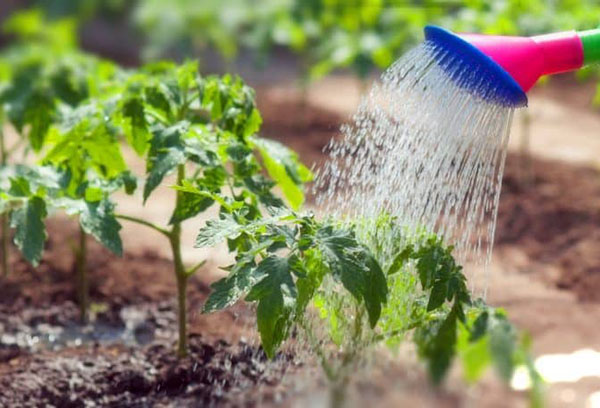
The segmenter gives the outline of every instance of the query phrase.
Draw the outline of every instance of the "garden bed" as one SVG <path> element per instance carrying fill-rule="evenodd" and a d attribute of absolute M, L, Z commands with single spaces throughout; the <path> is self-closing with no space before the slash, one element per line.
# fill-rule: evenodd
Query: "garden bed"
<path fill-rule="evenodd" d="M 118 258 L 89 238 L 89 267 L 92 316 L 89 324 L 81 327 L 75 297 L 72 244 L 77 238 L 76 224 L 62 217 L 49 220 L 49 239 L 42 264 L 35 269 L 12 253 L 12 275 L 0 286 L 0 322 L 3 330 L 0 339 L 0 386 L 9 391 L 0 396 L 0 405 L 15 406 L 45 402 L 57 406 L 82 406 L 85 400 L 97 400 L 108 406 L 195 406 L 200 402 L 206 405 L 260 405 L 276 403 L 288 397 L 287 382 L 281 383 L 284 374 L 299 371 L 306 378 L 309 367 L 299 367 L 291 354 L 279 354 L 274 363 L 268 363 L 257 346 L 252 309 L 241 305 L 217 314 L 203 315 L 200 311 L 215 275 L 211 262 L 190 279 L 188 291 L 190 355 L 179 361 L 175 356 L 176 303 L 173 298 L 176 288 L 171 262 L 159 255 L 149 235 L 147 249 L 142 246 Z M 594 169 L 560 162 L 532 159 L 535 178 L 530 186 L 522 182 L 522 158 L 509 153 L 500 205 L 496 243 L 500 256 L 508 248 L 517 247 L 529 257 L 518 268 L 550 285 L 574 291 L 581 299 L 595 301 L 600 283 L 600 259 L 594 249 L 600 241 L 600 174 Z M 306 164 L 323 163 L 322 149 L 331 137 L 338 135 L 342 116 L 309 105 L 302 107 L 292 100 L 278 101 L 263 97 L 260 101 L 264 122 L 262 134 L 280 140 L 296 150 Z M 417 400 L 457 407 L 470 398 L 463 387 L 451 381 L 451 392 L 427 394 L 422 370 L 417 376 L 402 380 L 423 395 Z M 380 385 L 367 398 L 381 401 L 394 385 L 379 380 Z M 524 396 L 513 393 L 503 395 L 496 385 L 483 387 L 493 395 L 521 402 Z M 407 402 L 416 392 L 404 388 L 402 401 Z M 369 383 L 358 381 L 362 391 L 371 389 Z M 305 109 L 303 115 L 281 114 Z M 386 368 L 402 372 L 407 366 Z"/>
<path fill-rule="evenodd" d="M 67 220 L 60 218 L 50 220 L 48 249 L 40 267 L 35 270 L 15 256 L 12 263 L 13 272 L 0 288 L 0 386 L 4 390 L 0 395 L 0 406 L 21 406 L 47 404 L 63 407 L 83 407 L 87 399 L 106 406 L 155 406 L 160 403 L 182 406 L 233 404 L 254 405 L 275 400 L 281 392 L 277 387 L 284 373 L 295 366 L 290 355 L 280 353 L 274 362 L 269 362 L 253 340 L 251 312 L 240 305 L 233 310 L 210 316 L 193 313 L 190 318 L 190 352 L 187 358 L 178 360 L 174 352 L 175 346 L 176 306 L 172 296 L 176 289 L 169 261 L 158 256 L 150 250 L 134 255 L 128 254 L 120 259 L 90 239 L 90 267 L 92 312 L 89 324 L 80 325 L 78 307 L 72 302 L 75 296 L 72 275 L 72 256 L 69 243 L 76 237 L 76 227 Z M 190 281 L 189 294 L 190 311 L 199 311 L 209 289 L 200 275 Z"/>

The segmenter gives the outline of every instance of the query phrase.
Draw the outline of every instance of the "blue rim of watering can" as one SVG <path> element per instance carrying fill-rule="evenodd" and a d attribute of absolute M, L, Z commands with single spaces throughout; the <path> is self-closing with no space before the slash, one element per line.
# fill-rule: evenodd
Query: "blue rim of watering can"
<path fill-rule="evenodd" d="M 522 107 L 527 106 L 528 98 L 520 86 L 505 69 L 473 45 L 452 32 L 437 26 L 429 25 L 424 28 L 425 40 L 448 52 L 438 59 L 438 64 L 448 72 L 453 80 L 460 86 L 473 92 L 485 100 L 513 107 Z M 484 87 L 480 83 L 481 78 L 468 75 L 463 69 L 456 69 L 456 64 L 471 66 L 488 77 L 488 83 Z"/>

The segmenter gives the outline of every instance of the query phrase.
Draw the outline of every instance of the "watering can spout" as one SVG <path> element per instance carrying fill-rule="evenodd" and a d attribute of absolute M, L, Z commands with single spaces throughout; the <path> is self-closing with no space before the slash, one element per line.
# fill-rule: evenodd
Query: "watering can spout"
<path fill-rule="evenodd" d="M 498 77 L 509 76 L 503 79 L 507 85 L 517 86 L 522 93 L 529 91 L 535 84 L 541 76 L 578 70 L 585 65 L 600 62 L 600 29 L 579 32 L 571 31 L 550 34 L 530 37 L 519 37 L 473 34 L 455 34 L 435 26 L 426 26 L 425 31 L 426 39 L 432 42 L 458 58 L 468 58 L 470 62 L 474 61 L 488 66 Z"/>

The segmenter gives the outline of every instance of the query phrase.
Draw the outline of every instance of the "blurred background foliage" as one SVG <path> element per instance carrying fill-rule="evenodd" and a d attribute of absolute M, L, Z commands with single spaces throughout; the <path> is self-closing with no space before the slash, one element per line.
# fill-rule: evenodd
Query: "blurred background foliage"
<path fill-rule="evenodd" d="M 61 21 L 44 35 L 64 39 L 64 45 L 72 42 L 67 33 L 70 28 L 77 27 L 82 30 L 97 20 L 127 25 L 127 33 L 135 38 L 141 49 L 139 59 L 146 61 L 168 57 L 181 60 L 192 57 L 218 55 L 225 70 L 232 70 L 232 63 L 243 51 L 251 54 L 253 63 L 264 66 L 276 52 L 289 52 L 297 57 L 301 82 L 305 84 L 339 69 L 348 69 L 362 79 L 374 71 L 387 67 L 407 49 L 422 40 L 422 27 L 433 22 L 454 30 L 480 32 L 491 34 L 530 35 L 562 30 L 596 28 L 600 23 L 600 2 L 596 0 L 204 0 L 56 0 L 14 1 L 15 8 L 34 7 L 42 11 L 51 19 Z M 12 18 L 4 28 L 20 37 L 34 37 L 40 35 L 39 16 L 31 13 L 20 18 Z"/>

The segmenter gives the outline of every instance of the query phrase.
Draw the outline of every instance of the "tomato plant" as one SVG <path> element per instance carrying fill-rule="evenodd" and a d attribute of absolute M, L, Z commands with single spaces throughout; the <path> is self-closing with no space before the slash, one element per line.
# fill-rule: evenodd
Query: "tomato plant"
<path fill-rule="evenodd" d="M 114 130 L 105 115 L 109 109 L 108 98 L 114 96 L 115 80 L 119 73 L 115 65 L 78 51 L 74 43 L 74 26 L 69 19 L 48 23 L 38 10 L 16 14 L 4 24 L 5 30 L 17 35 L 18 41 L 14 46 L 4 51 L 0 57 L 0 119 L 13 127 L 19 138 L 13 146 L 7 147 L 2 133 L 0 139 L 5 207 L 2 211 L 2 264 L 4 275 L 8 274 L 8 256 L 9 226 L 16 229 L 15 242 L 29 262 L 36 265 L 41 258 L 46 234 L 43 221 L 49 210 L 61 209 L 79 218 L 80 236 L 75 252 L 78 287 L 77 291 L 82 320 L 87 320 L 88 297 L 86 263 L 86 235 L 90 234 L 118 255 L 123 251 L 118 232 L 120 228 L 112 216 L 112 205 L 108 195 L 126 183 L 130 192 L 134 181 L 126 170 Z M 18 166 L 9 168 L 10 157 L 19 149 L 42 160 L 44 168 Z M 42 175 L 56 174 L 45 183 Z"/>
<path fill-rule="evenodd" d="M 278 185 L 292 208 L 298 208 L 305 198 L 301 186 L 312 178 L 310 171 L 299 162 L 296 154 L 276 142 L 258 138 L 256 134 L 261 124 L 260 115 L 255 105 L 253 91 L 238 78 L 229 76 L 204 78 L 197 75 L 197 63 L 188 63 L 180 66 L 163 63 L 149 65 L 129 78 L 114 118 L 122 127 L 128 141 L 137 153 L 145 157 L 147 173 L 143 189 L 143 200 L 147 200 L 168 174 L 175 173 L 174 187 L 177 191 L 172 215 L 168 226 L 162 227 L 136 217 L 120 214 L 120 218 L 151 227 L 166 237 L 171 245 L 178 291 L 179 355 L 186 354 L 186 289 L 188 279 L 202 266 L 202 262 L 190 268 L 184 266 L 181 253 L 181 223 L 205 211 L 214 204 L 218 204 L 222 210 L 241 203 L 251 203 L 253 210 L 244 216 L 251 218 L 258 216 L 259 202 L 269 208 L 277 208 L 284 205 L 283 201 L 272 193 L 272 188 Z M 265 177 L 263 170 L 271 177 Z"/>
<path fill-rule="evenodd" d="M 480 300 L 474 301 L 466 285 L 466 277 L 452 255 L 452 247 L 446 247 L 441 239 L 431 234 L 407 234 L 392 216 L 384 215 L 374 223 L 317 220 L 314 215 L 282 210 L 268 217 L 246 217 L 253 209 L 240 204 L 222 209 L 220 220 L 209 221 L 198 235 L 197 246 L 202 248 L 226 240 L 230 250 L 235 253 L 236 263 L 225 268 L 230 274 L 212 285 L 212 292 L 204 307 L 204 312 L 211 312 L 231 306 L 242 298 L 247 302 L 257 303 L 256 314 L 258 330 L 265 353 L 272 358 L 277 350 L 296 328 L 318 359 L 325 375 L 332 385 L 332 398 L 335 404 L 343 397 L 346 383 L 373 347 L 382 343 L 395 346 L 411 335 L 434 383 L 440 384 L 457 355 L 462 358 L 466 380 L 476 381 L 488 365 L 493 365 L 504 381 L 510 381 L 515 367 L 522 364 L 529 368 L 531 377 L 539 383 L 539 378 L 516 331 L 508 321 L 503 311 L 491 308 Z"/>

